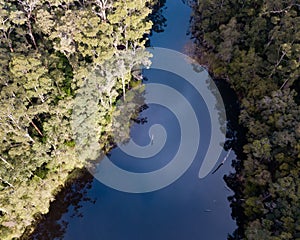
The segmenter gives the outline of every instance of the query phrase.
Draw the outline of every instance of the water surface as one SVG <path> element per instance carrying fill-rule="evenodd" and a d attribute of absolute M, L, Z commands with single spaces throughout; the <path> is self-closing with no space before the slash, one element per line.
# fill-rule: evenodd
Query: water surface
<path fill-rule="evenodd" d="M 156 70 L 148 70 L 143 72 L 147 79 L 146 83 L 163 83 L 171 86 L 179 91 L 186 97 L 193 107 L 198 118 L 201 131 L 200 146 L 195 160 L 185 174 L 175 182 L 167 187 L 154 192 L 138 194 L 120 192 L 106 186 L 94 179 L 91 183 L 91 187 L 84 192 L 79 203 L 80 209 L 69 206 L 68 210 L 57 223 L 64 223 L 65 231 L 60 238 L 68 240 L 151 240 L 155 239 L 160 240 L 224 240 L 237 227 L 231 217 L 231 211 L 227 197 L 232 194 L 226 187 L 222 176 L 233 170 L 230 165 L 230 158 L 218 172 L 203 179 L 198 179 L 198 172 L 207 149 L 210 137 L 210 121 L 208 111 L 202 98 L 193 87 L 172 73 Z M 164 126 L 168 136 L 166 144 L 162 151 L 157 155 L 148 159 L 139 160 L 127 155 L 117 148 L 111 151 L 110 159 L 115 164 L 124 169 L 135 172 L 142 172 L 153 171 L 166 165 L 176 153 L 180 139 L 180 131 L 178 122 L 173 114 L 167 109 L 158 105 L 150 104 L 148 109 L 142 112 L 140 116 L 147 119 L 146 124 L 133 124 L 131 134 L 135 142 L 141 145 L 147 145 L 150 140 L 148 132 L 150 127 L 154 124 L 160 124 Z M 191 9 L 179 0 L 167 0 L 163 14 L 167 20 L 164 32 L 152 34 L 150 41 L 151 46 L 170 48 L 182 52 L 185 46 L 190 40 L 187 34 L 190 19 Z M 223 151 L 220 161 L 227 154 Z M 95 201 L 85 201 L 91 198 Z"/>

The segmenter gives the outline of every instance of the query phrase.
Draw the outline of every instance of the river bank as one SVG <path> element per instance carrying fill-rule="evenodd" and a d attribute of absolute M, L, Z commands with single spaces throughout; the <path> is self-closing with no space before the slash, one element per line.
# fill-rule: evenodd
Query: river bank
<path fill-rule="evenodd" d="M 214 77 L 228 81 L 238 95 L 241 106 L 241 111 L 239 115 L 239 122 L 246 131 L 246 137 L 239 160 L 235 164 L 236 172 L 225 179 L 236 193 L 231 199 L 233 212 L 239 227 L 229 239 L 299 239 L 299 207 L 300 201 L 298 192 L 299 186 L 299 146 L 300 141 L 299 122 L 299 30 L 299 18 L 300 10 L 298 5 L 291 2 L 281 2 L 275 3 L 271 1 L 241 3 L 236 1 L 208 2 L 199 2 L 194 9 L 192 30 L 196 45 L 195 52 L 201 64 L 205 65 Z"/>
<path fill-rule="evenodd" d="M 85 179 L 74 182 L 74 186 L 70 186 L 69 190 L 60 196 L 64 203 L 62 208 L 54 202 L 49 213 L 45 216 L 31 236 L 31 239 L 39 239 L 42 235 L 48 239 L 56 238 L 61 239 L 120 239 L 124 238 L 133 239 L 186 239 L 215 239 L 226 238 L 235 228 L 235 224 L 230 215 L 231 211 L 227 199 L 232 193 L 225 186 L 223 175 L 232 171 L 230 164 L 232 156 L 216 174 L 208 176 L 206 180 L 200 181 L 197 176 L 205 148 L 199 151 L 197 159 L 184 177 L 165 189 L 151 193 L 137 195 L 119 192 L 105 186 L 96 180 L 87 179 L 87 185 L 83 187 Z M 150 46 L 170 48 L 184 52 L 191 38 L 187 34 L 189 24 L 191 9 L 179 1 L 167 1 L 163 12 L 162 23 L 157 34 L 153 33 L 150 38 Z M 172 155 L 179 139 L 177 125 L 170 113 L 159 107 L 151 106 L 144 113 L 143 117 L 147 117 L 148 122 L 143 125 L 134 125 L 133 137 L 145 143 L 147 139 L 148 127 L 155 123 L 161 123 L 173 137 L 166 150 L 163 157 L 153 158 L 150 163 L 152 168 L 156 169 L 164 165 Z M 182 88 L 196 110 L 197 115 L 202 121 L 201 129 L 205 129 L 208 119 L 204 118 L 206 113 L 203 101 L 198 97 L 191 98 L 194 94 L 192 88 L 179 82 L 177 88 L 180 92 Z M 126 158 L 125 162 L 121 150 L 115 149 L 109 154 L 114 163 L 127 169 L 133 169 L 137 171 L 145 171 L 137 167 L 143 163 L 136 163 L 137 159 Z M 181 80 L 161 72 L 151 71 L 143 73 L 147 79 L 146 83 L 158 83 L 171 84 L 176 81 Z M 231 99 L 232 92 L 228 88 L 224 93 L 224 98 Z M 201 135 L 203 142 L 207 141 L 209 134 Z M 236 108 L 234 100 L 228 108 Z M 80 194 L 76 194 L 78 184 L 80 188 Z M 233 138 L 233 132 L 227 136 Z M 211 232 L 212 226 L 217 230 Z"/>
<path fill-rule="evenodd" d="M 31 223 L 42 214 L 47 213 L 50 204 L 72 174 L 80 175 L 82 170 L 75 170 L 84 166 L 84 159 L 78 158 L 75 140 L 76 136 L 76 123 L 72 122 L 75 113 L 88 112 L 79 102 L 75 102 L 75 96 L 82 93 L 82 89 L 96 77 L 102 80 L 110 73 L 114 76 L 111 81 L 102 81 L 93 95 L 101 103 L 93 109 L 99 125 L 94 133 L 99 140 L 101 148 L 106 149 L 110 147 L 109 134 L 111 130 L 109 125 L 114 103 L 119 95 L 124 94 L 129 83 L 132 79 L 130 64 L 127 59 L 123 59 L 123 64 L 128 66 L 120 72 L 103 65 L 111 58 L 122 55 L 123 51 L 130 51 L 134 48 L 144 48 L 145 39 L 142 37 L 149 32 L 152 25 L 148 18 L 154 1 L 139 1 L 133 6 L 131 1 L 116 2 L 103 5 L 89 1 L 77 1 L 35 1 L 1 2 L 1 16 L 3 23 L 0 40 L 1 64 L 0 132 L 1 136 L 0 153 L 1 174 L 0 197 L 0 231 L 1 239 L 11 239 L 18 238 Z M 130 29 L 126 27 L 129 23 L 123 19 L 130 20 Z M 87 131 L 86 137 L 90 137 L 91 133 Z"/>

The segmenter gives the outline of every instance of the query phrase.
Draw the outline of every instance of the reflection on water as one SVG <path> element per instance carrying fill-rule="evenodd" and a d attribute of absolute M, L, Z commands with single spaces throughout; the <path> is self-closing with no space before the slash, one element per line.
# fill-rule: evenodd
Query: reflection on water
<path fill-rule="evenodd" d="M 230 161 L 226 161 L 223 167 L 213 175 L 209 175 L 203 179 L 198 179 L 198 172 L 207 149 L 210 137 L 210 121 L 207 108 L 204 101 L 196 90 L 176 75 L 161 70 L 147 70 L 144 74 L 148 77 L 148 83 L 162 82 L 181 92 L 185 96 L 194 108 L 201 129 L 200 146 L 195 160 L 185 174 L 175 182 L 167 187 L 154 192 L 139 194 L 135 194 L 120 192 L 110 188 L 95 180 L 92 184 L 92 188 L 87 192 L 87 197 L 98 197 L 94 205 L 84 203 L 82 208 L 83 218 L 71 217 L 72 212 L 65 214 L 61 220 L 69 223 L 63 239 L 104 239 L 108 240 L 131 239 L 141 239 L 145 240 L 160 239 L 224 239 L 234 230 L 235 225 L 231 218 L 229 204 L 227 200 L 228 191 L 222 178 L 224 173 L 230 170 Z M 113 163 L 121 168 L 135 172 L 144 172 L 159 169 L 167 164 L 176 153 L 181 136 L 177 121 L 173 113 L 161 106 L 149 104 L 147 109 L 141 113 L 141 118 L 148 118 L 144 124 L 133 124 L 131 134 L 135 142 L 141 145 L 147 145 L 151 140 L 149 136 L 149 128 L 154 124 L 160 124 L 164 126 L 168 137 L 164 148 L 156 155 L 148 159 L 137 159 L 125 154 L 118 148 L 111 151 L 110 158 Z M 176 105 L 178 109 L 182 108 L 180 101 Z M 223 152 L 221 159 L 225 157 L 227 152 Z M 194 139 L 190 139 L 192 145 Z"/>
<path fill-rule="evenodd" d="M 79 240 L 83 239 L 96 240 L 100 239 L 107 240 L 138 240 L 169 239 L 180 240 L 184 239 L 193 240 L 206 239 L 217 240 L 226 239 L 227 235 L 235 229 L 235 224 L 231 217 L 231 211 L 227 197 L 232 194 L 223 181 L 223 175 L 233 171 L 230 165 L 232 155 L 214 175 L 210 174 L 205 178 L 200 180 L 197 175 L 207 149 L 210 137 L 210 122 L 208 110 L 203 99 L 193 87 L 173 74 L 157 70 L 147 70 L 143 73 L 148 79 L 147 83 L 157 83 L 162 82 L 178 90 L 186 97 L 193 107 L 198 118 L 201 131 L 200 144 L 196 159 L 182 177 L 167 187 L 158 191 L 140 194 L 125 193 L 114 190 L 93 179 L 89 174 L 77 180 L 57 196 L 57 200 L 51 205 L 50 212 L 43 219 L 30 239 L 62 239 Z M 161 124 L 165 128 L 168 137 L 165 145 L 158 154 L 148 159 L 136 159 L 125 154 L 118 148 L 113 149 L 110 154 L 111 161 L 119 167 L 135 172 L 144 172 L 153 171 L 166 165 L 176 153 L 180 140 L 180 128 L 175 116 L 166 108 L 150 103 L 140 114 L 136 122 L 131 129 L 131 134 L 135 142 L 141 145 L 146 145 L 150 143 L 149 128 L 154 124 Z M 163 18 L 160 13 L 156 31 L 160 34 L 154 32 L 151 38 L 151 46 L 166 47 L 182 51 L 189 38 L 186 34 L 188 28 L 191 9 L 179 0 L 167 0 Z M 222 160 L 226 154 L 224 150 L 220 159 Z M 234 135 L 231 130 L 230 137 Z M 180 110 L 180 102 L 177 106 Z"/>
<path fill-rule="evenodd" d="M 55 201 L 51 203 L 49 211 L 47 214 L 37 217 L 38 223 L 35 227 L 35 231 L 28 236 L 26 231 L 22 239 L 30 239 L 43 240 L 64 239 L 64 235 L 68 226 L 68 222 L 62 219 L 62 216 L 70 211 L 70 217 L 75 217 L 79 218 L 84 216 L 81 209 L 83 203 L 88 204 L 96 204 L 96 198 L 87 196 L 87 193 L 92 186 L 93 177 L 85 170 L 78 170 L 73 173 L 74 176 L 71 178 L 69 182 L 65 183 L 65 187 L 60 193 L 56 195 Z"/>

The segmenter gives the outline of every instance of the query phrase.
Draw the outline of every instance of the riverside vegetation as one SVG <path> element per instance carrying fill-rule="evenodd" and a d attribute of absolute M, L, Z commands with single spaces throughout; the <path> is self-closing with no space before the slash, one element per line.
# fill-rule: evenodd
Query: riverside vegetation
<path fill-rule="evenodd" d="M 233 215 L 236 219 L 239 227 L 229 239 L 241 239 L 290 240 L 300 239 L 300 109 L 299 105 L 300 79 L 300 6 L 299 0 L 278 1 L 268 0 L 264 1 L 260 0 L 243 1 L 233 0 L 202 0 L 194 5 L 193 19 L 191 29 L 195 42 L 194 52 L 201 64 L 205 65 L 215 79 L 223 79 L 229 82 L 238 95 L 241 108 L 239 119 L 241 126 L 246 129 L 246 142 L 239 160 L 235 162 L 236 172 L 224 178 L 236 193 L 231 199 Z"/>
<path fill-rule="evenodd" d="M 151 24 L 148 16 L 154 3 L 146 0 L 123 1 L 95 0 L 24 0 L 8 1 L 0 0 L 0 137 L 0 239 L 18 238 L 37 216 L 48 211 L 49 205 L 68 178 L 73 169 L 83 167 L 83 159 L 78 157 L 75 150 L 76 144 L 71 125 L 75 96 L 81 95 L 87 97 L 82 91 L 92 78 L 93 92 L 99 100 L 99 104 L 93 106 L 93 119 L 97 126 L 96 131 L 83 137 L 99 138 L 99 148 L 109 149 L 112 127 L 111 120 L 116 101 L 134 82 L 131 72 L 134 67 L 149 60 L 142 50 L 145 44 L 144 34 L 150 32 Z M 241 106 L 240 123 L 247 131 L 243 152 L 235 163 L 237 173 L 226 177 L 226 181 L 235 190 L 235 195 L 231 198 L 233 214 L 240 228 L 229 239 L 300 239 L 299 161 L 300 143 L 299 75 L 300 37 L 300 4 L 298 0 L 272 1 L 203 0 L 194 5 L 194 12 L 191 30 L 195 40 L 195 54 L 201 63 L 207 67 L 214 78 L 227 80 L 238 94 Z M 82 110 L 85 98 L 75 104 Z M 139 54 L 134 59 L 131 54 Z M 118 59 L 117 68 L 114 59 Z"/>
<path fill-rule="evenodd" d="M 7 1 L 0 0 L 0 151 L 0 239 L 14 239 L 19 237 L 38 215 L 46 213 L 56 194 L 63 186 L 72 170 L 83 167 L 84 158 L 79 158 L 75 151 L 76 139 L 71 123 L 76 94 L 83 98 L 76 98 L 77 114 L 83 114 L 89 94 L 95 94 L 99 104 L 93 104 L 92 120 L 97 127 L 92 134 L 84 137 L 98 138 L 99 148 L 106 149 L 110 148 L 111 120 L 116 101 L 121 94 L 125 97 L 126 89 L 134 84 L 132 70 L 138 65 L 149 61 L 147 54 L 143 50 L 145 43 L 145 34 L 149 34 L 152 24 L 148 17 L 155 2 L 151 0 L 124 0 L 118 1 L 100 0 L 25 0 Z M 90 83 L 95 87 L 86 92 L 81 89 Z M 85 147 L 81 141 L 81 147 Z"/>

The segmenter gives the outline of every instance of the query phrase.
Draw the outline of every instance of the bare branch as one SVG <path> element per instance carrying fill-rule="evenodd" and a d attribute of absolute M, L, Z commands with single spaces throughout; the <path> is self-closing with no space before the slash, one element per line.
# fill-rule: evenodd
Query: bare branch
<path fill-rule="evenodd" d="M 4 183 L 8 185 L 13 188 L 15 187 L 12 185 L 12 184 L 0 177 L 0 180 Z"/>
<path fill-rule="evenodd" d="M 0 155 L 0 160 L 1 160 L 6 164 L 13 169 L 14 169 L 14 167 L 2 157 Z"/>
<path fill-rule="evenodd" d="M 282 90 L 286 84 L 289 80 L 290 79 L 286 79 L 280 88 L 280 90 Z"/>
<path fill-rule="evenodd" d="M 277 62 L 275 66 L 269 76 L 269 78 L 271 78 L 275 72 L 278 66 L 279 66 L 283 59 L 286 55 L 287 53 L 284 51 L 282 51 L 282 54 L 280 58 Z"/>

